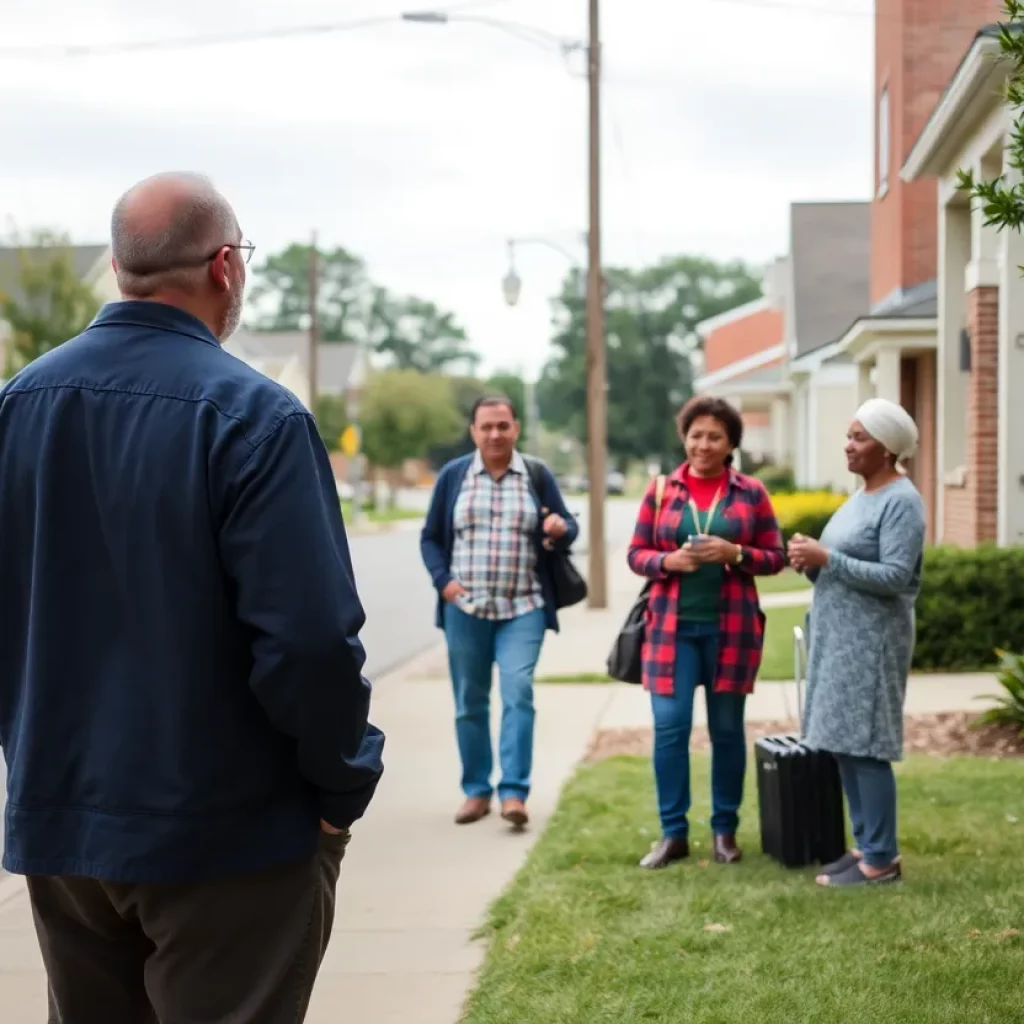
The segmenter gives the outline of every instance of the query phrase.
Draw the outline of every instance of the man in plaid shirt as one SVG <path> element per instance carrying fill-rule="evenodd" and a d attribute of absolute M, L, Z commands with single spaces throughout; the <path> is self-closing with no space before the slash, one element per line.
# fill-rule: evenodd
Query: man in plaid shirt
<path fill-rule="evenodd" d="M 548 468 L 537 464 L 534 485 L 525 460 L 515 448 L 521 430 L 512 402 L 504 397 L 481 398 L 473 409 L 470 428 L 477 451 L 447 464 L 439 475 L 421 538 L 421 555 L 439 595 L 437 625 L 445 631 L 456 706 L 456 728 L 465 800 L 454 818 L 459 825 L 479 821 L 491 811 L 493 762 L 489 709 L 493 665 L 498 663 L 503 710 L 500 741 L 501 780 L 498 787 L 502 818 L 518 828 L 526 825 L 534 729 L 533 676 L 546 630 L 558 628 L 550 561 L 553 550 L 567 550 L 579 531 Z"/>

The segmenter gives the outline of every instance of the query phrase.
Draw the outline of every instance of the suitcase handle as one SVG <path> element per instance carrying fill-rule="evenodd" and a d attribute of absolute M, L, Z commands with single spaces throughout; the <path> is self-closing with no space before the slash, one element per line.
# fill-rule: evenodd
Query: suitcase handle
<path fill-rule="evenodd" d="M 802 733 L 803 703 L 803 687 L 807 656 L 804 629 L 800 626 L 793 626 L 793 635 L 795 679 L 797 692 L 798 718 Z"/>

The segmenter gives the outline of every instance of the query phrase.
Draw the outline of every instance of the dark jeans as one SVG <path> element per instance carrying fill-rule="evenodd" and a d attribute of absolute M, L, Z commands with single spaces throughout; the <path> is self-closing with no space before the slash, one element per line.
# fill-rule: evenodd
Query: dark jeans
<path fill-rule="evenodd" d="M 188 885 L 130 885 L 70 877 L 29 877 L 28 882 L 34 918 L 49 983 L 49 1024 L 209 1024 L 297 1024 L 305 1018 L 315 979 L 331 933 L 335 906 L 335 891 L 348 834 L 322 836 L 315 856 L 257 874 Z"/>
<path fill-rule="evenodd" d="M 871 868 L 887 868 L 897 860 L 899 855 L 897 836 L 897 802 L 895 778 L 891 763 L 870 758 L 836 755 L 851 822 L 855 845 L 863 854 L 865 863 Z"/>
<path fill-rule="evenodd" d="M 534 673 L 545 634 L 544 610 L 535 610 L 510 620 L 492 621 L 470 616 L 451 604 L 444 608 L 444 623 L 456 709 L 456 734 L 462 766 L 462 788 L 467 797 L 490 798 L 492 794 L 493 753 L 490 726 L 490 702 L 493 668 L 497 662 L 502 706 L 499 752 L 502 776 L 498 786 L 499 799 L 517 798 L 525 800 L 529 794 L 532 765 L 535 714 L 533 693 Z"/>
<path fill-rule="evenodd" d="M 744 722 L 745 696 L 714 692 L 713 687 L 719 648 L 719 625 L 715 623 L 679 624 L 677 632 L 673 696 L 651 694 L 654 719 L 654 766 L 661 827 L 664 837 L 682 839 L 688 836 L 688 814 L 691 803 L 689 743 L 692 726 L 694 693 L 698 687 L 704 686 L 712 753 L 711 787 L 712 791 L 711 831 L 719 835 L 733 835 L 738 829 L 738 810 L 742 801 L 747 755 Z"/>

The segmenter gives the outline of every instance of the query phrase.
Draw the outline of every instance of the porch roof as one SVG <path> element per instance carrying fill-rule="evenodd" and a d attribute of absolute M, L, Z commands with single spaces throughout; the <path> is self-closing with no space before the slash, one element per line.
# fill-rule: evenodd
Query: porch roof
<path fill-rule="evenodd" d="M 979 31 L 914 145 L 900 173 L 902 179 L 909 182 L 921 178 L 942 176 L 970 140 L 989 112 L 1004 102 L 1003 89 L 1010 70 L 1009 64 L 1001 58 L 1000 25 L 989 25 Z"/>

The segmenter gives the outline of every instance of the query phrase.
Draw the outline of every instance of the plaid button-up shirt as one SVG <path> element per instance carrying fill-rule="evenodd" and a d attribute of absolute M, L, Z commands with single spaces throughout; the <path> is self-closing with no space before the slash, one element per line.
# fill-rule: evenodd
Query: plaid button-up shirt
<path fill-rule="evenodd" d="M 454 541 L 451 572 L 469 593 L 460 603 L 463 610 L 478 617 L 498 621 L 508 620 L 541 608 L 544 604 L 536 568 L 536 536 L 539 525 L 539 511 L 531 490 L 526 464 L 521 455 L 515 451 L 508 472 L 496 480 L 490 476 L 478 451 L 463 481 L 454 509 Z"/>
<path fill-rule="evenodd" d="M 725 567 L 721 596 L 719 657 L 714 686 L 715 692 L 751 694 L 761 662 L 764 636 L 764 615 L 761 611 L 754 576 L 777 574 L 786 566 L 781 533 L 767 492 L 760 481 L 728 470 L 728 493 L 721 509 L 724 517 L 734 524 L 733 541 L 742 547 L 743 559 L 739 565 Z M 631 570 L 653 581 L 647 605 L 645 638 L 642 649 L 643 687 L 662 696 L 673 694 L 680 586 L 685 586 L 685 576 L 661 570 L 664 556 L 678 548 L 678 531 L 689 497 L 688 468 L 685 462 L 667 479 L 660 514 L 656 508 L 656 484 L 652 482 L 642 502 L 628 557 Z M 654 525 L 656 518 L 659 526 L 654 537 Z"/>

